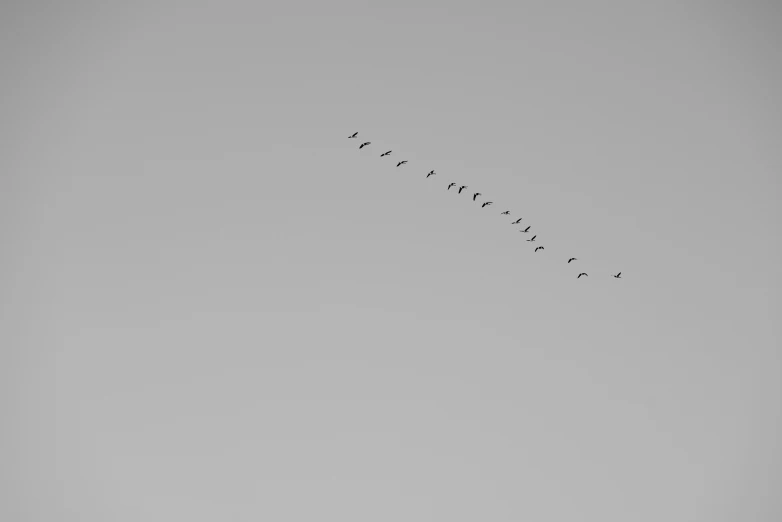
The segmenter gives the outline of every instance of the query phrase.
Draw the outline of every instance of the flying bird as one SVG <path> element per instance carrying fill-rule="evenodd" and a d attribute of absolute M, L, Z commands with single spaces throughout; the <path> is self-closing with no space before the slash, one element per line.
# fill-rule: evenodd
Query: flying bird
<path fill-rule="evenodd" d="M 521 223 L 519 222 L 523 219 L 521 218 L 518 219 L 514 222 L 510 224 L 516 224 Z"/>
<path fill-rule="evenodd" d="M 401 161 L 397 164 L 397 168 L 398 167 L 402 165 L 407 163 L 407 161 L 405 160 Z"/>
<path fill-rule="evenodd" d="M 431 171 L 427 174 L 426 178 L 430 177 L 428 176 L 436 175 L 436 174 L 433 169 L 432 171 Z"/>
<path fill-rule="evenodd" d="M 458 191 L 459 195 L 463 189 L 468 187 L 466 186 L 460 186 Z"/>
<path fill-rule="evenodd" d="M 526 241 L 531 242 L 533 242 L 535 240 L 536 236 L 535 234 L 531 239 L 526 240 Z"/>
<path fill-rule="evenodd" d="M 380 157 L 383 157 L 390 154 L 392 151 L 390 150 L 380 155 Z"/>
<path fill-rule="evenodd" d="M 536 252 L 541 249 L 545 249 L 544 248 L 543 246 L 540 246 L 536 248 L 535 251 Z"/>
<path fill-rule="evenodd" d="M 355 132 L 355 133 L 348 137 L 349 138 L 356 138 L 358 134 L 358 132 Z"/>
<path fill-rule="evenodd" d="M 570 258 L 567 262 L 568 264 L 572 261 L 577 260 L 577 258 L 573 257 L 574 258 Z"/>
<path fill-rule="evenodd" d="M 479 193 L 474 193 L 473 197 L 473 201 L 475 201 L 477 197 L 478 196 L 483 194 Z"/>
<path fill-rule="evenodd" d="M 621 278 L 620 275 L 621 277 L 621 272 L 620 272 L 617 274 L 612 276 L 616 278 Z"/>
<path fill-rule="evenodd" d="M 525 229 L 520 231 L 520 232 L 527 233 L 531 227 L 529 226 Z"/>
<path fill-rule="evenodd" d="M 363 148 L 363 147 L 371 144 L 371 142 L 365 142 L 361 144 L 359 148 Z"/>
<path fill-rule="evenodd" d="M 490 202 L 486 202 L 482 204 L 481 208 L 483 208 L 484 207 L 492 204 L 492 202 L 488 201 Z"/>
<path fill-rule="evenodd" d="M 588 276 L 588 274 L 586 273 L 580 273 L 577 277 L 577 279 L 581 277 L 582 276 Z"/>
<path fill-rule="evenodd" d="M 510 212 L 509 211 L 505 211 L 500 214 L 502 215 L 509 215 Z"/>
<path fill-rule="evenodd" d="M 447 190 L 451 190 L 449 189 L 457 184 L 456 183 L 450 183 L 448 186 Z"/>

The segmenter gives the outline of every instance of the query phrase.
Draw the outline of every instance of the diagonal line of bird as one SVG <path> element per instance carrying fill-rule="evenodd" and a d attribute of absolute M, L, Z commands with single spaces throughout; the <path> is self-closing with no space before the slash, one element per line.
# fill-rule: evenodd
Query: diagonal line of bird
<path fill-rule="evenodd" d="M 448 183 L 447 190 L 450 191 L 452 187 L 457 187 L 456 194 L 461 194 L 463 190 L 469 187 L 465 185 L 459 185 L 454 182 Z M 371 145 L 371 141 L 364 141 L 359 146 L 359 150 L 367 146 Z M 479 192 L 472 193 L 472 201 L 477 201 L 477 198 L 483 194 Z M 485 201 L 480 203 L 482 208 L 492 205 L 493 201 Z M 396 167 L 398 168 L 408 163 L 407 159 L 397 162 Z M 436 175 L 435 170 L 430 170 L 425 177 L 428 178 Z M 583 276 L 588 278 L 587 272 L 580 272 L 575 279 L 579 279 Z M 382 157 L 388 156 L 392 154 L 393 150 L 389 150 L 379 155 Z M 509 224 L 513 225 L 520 224 L 523 218 L 519 218 Z M 529 233 L 531 226 L 524 228 L 519 231 L 523 233 Z M 355 132 L 351 135 L 347 137 L 350 139 L 354 139 L 358 137 L 358 132 Z M 536 241 L 537 234 L 526 240 L 532 243 Z M 567 264 L 579 260 L 575 257 L 572 257 L 567 260 Z M 621 278 L 621 271 L 615 274 L 611 276 L 617 279 Z M 545 250 L 542 245 L 535 248 L 534 252 Z M 510 211 L 506 210 L 500 213 L 502 215 L 510 215 Z"/>

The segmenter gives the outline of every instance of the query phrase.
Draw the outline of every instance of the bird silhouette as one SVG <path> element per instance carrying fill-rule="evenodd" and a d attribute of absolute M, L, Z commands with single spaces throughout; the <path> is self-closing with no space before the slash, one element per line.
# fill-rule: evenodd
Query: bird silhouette
<path fill-rule="evenodd" d="M 582 276 L 587 276 L 588 278 L 588 274 L 586 273 L 580 273 L 579 275 L 578 273 L 577 279 L 581 277 Z"/>
<path fill-rule="evenodd" d="M 533 237 L 525 241 L 531 242 L 535 241 L 536 235 L 533 236 Z"/>
<path fill-rule="evenodd" d="M 505 211 L 500 214 L 502 215 L 509 215 L 510 212 L 509 211 Z"/>
<path fill-rule="evenodd" d="M 531 227 L 529 225 L 526 229 L 522 230 L 520 230 L 520 232 L 527 233 Z"/>
<path fill-rule="evenodd" d="M 426 178 L 430 177 L 428 176 L 436 175 L 435 171 L 433 170 L 431 171 L 427 174 Z"/>
<path fill-rule="evenodd" d="M 397 168 L 398 167 L 402 165 L 407 163 L 407 161 L 405 160 L 401 161 L 397 164 Z"/>
<path fill-rule="evenodd" d="M 539 249 L 540 250 L 545 248 L 542 246 L 540 246 L 536 248 L 535 251 L 536 253 Z"/>
<path fill-rule="evenodd" d="M 621 278 L 620 275 L 621 277 L 621 272 L 620 272 L 617 274 L 612 276 L 616 278 Z"/>
<path fill-rule="evenodd" d="M 523 219 L 521 218 L 518 219 L 514 222 L 510 224 L 516 224 L 521 223 L 519 222 Z"/>
<path fill-rule="evenodd" d="M 349 138 L 356 138 L 358 134 L 358 132 L 355 132 L 355 133 L 348 137 Z"/>
<path fill-rule="evenodd" d="M 458 190 L 459 195 L 463 189 L 467 188 L 467 186 L 460 186 Z"/>
<path fill-rule="evenodd" d="M 490 202 L 486 202 L 482 204 L 481 208 L 483 208 L 484 207 L 492 204 L 492 202 L 488 201 Z"/>
<path fill-rule="evenodd" d="M 392 151 L 390 150 L 380 155 L 380 157 L 383 157 L 389 155 Z"/>
<path fill-rule="evenodd" d="M 447 190 L 450 190 L 451 187 L 456 186 L 456 183 L 450 183 L 448 186 Z"/>
<path fill-rule="evenodd" d="M 568 264 L 572 261 L 577 260 L 577 258 L 573 257 L 574 258 L 570 258 L 567 262 Z"/>
<path fill-rule="evenodd" d="M 371 142 L 365 142 L 361 144 L 359 148 L 363 148 L 363 147 L 371 144 Z"/>
<path fill-rule="evenodd" d="M 473 201 L 475 201 L 477 197 L 478 196 L 483 194 L 479 193 L 474 193 L 473 197 Z"/>

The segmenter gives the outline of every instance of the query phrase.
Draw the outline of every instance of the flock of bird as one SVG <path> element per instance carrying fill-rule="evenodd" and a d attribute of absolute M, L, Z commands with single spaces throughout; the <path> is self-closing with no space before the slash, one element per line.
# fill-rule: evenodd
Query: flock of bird
<path fill-rule="evenodd" d="M 448 192 L 452 188 L 458 185 L 457 194 L 461 194 L 463 190 L 469 187 L 465 185 L 459 185 L 452 181 L 447 187 Z M 359 144 L 359 150 L 367 146 L 371 145 L 370 140 Z M 486 201 L 481 203 L 481 209 L 493 204 L 493 201 Z M 478 197 L 483 195 L 479 192 L 474 192 L 471 200 L 476 201 Z M 400 167 L 408 163 L 406 159 L 397 163 L 396 167 Z M 426 174 L 426 178 L 436 175 L 436 171 L 432 170 Z M 358 137 L 358 131 L 347 137 L 350 139 L 354 139 Z M 380 157 L 389 156 L 393 151 L 389 150 L 380 155 Z M 535 242 L 537 235 L 533 235 L 533 236 L 525 241 L 529 242 Z M 581 272 L 577 275 L 577 279 L 583 276 L 588 277 L 587 272 Z M 531 226 L 525 228 L 519 231 L 523 233 L 529 233 Z M 510 223 L 514 225 L 518 224 L 522 221 L 522 217 Z M 567 264 L 578 260 L 575 256 L 568 259 Z M 612 277 L 619 279 L 621 276 L 621 271 L 616 274 L 612 274 Z M 534 251 L 545 250 L 543 246 L 537 246 Z M 502 215 L 510 215 L 510 211 L 507 210 L 500 213 Z"/>

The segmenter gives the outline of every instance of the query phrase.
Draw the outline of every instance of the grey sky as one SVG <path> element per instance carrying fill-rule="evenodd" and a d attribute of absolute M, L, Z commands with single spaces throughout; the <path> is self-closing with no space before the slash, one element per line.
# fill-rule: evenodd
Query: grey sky
<path fill-rule="evenodd" d="M 392 2 L 156 2 L 6 2 L 0 9 L 0 419 L 0 519 L 18 521 L 430 521 L 776 521 L 782 517 L 782 357 L 780 351 L 780 184 L 782 137 L 781 8 L 759 2 Z M 511 222 L 520 216 L 546 249 L 536 254 Z M 483 210 L 470 197 L 476 190 L 495 204 Z M 461 196 L 445 189 L 450 181 L 469 187 Z"/>

